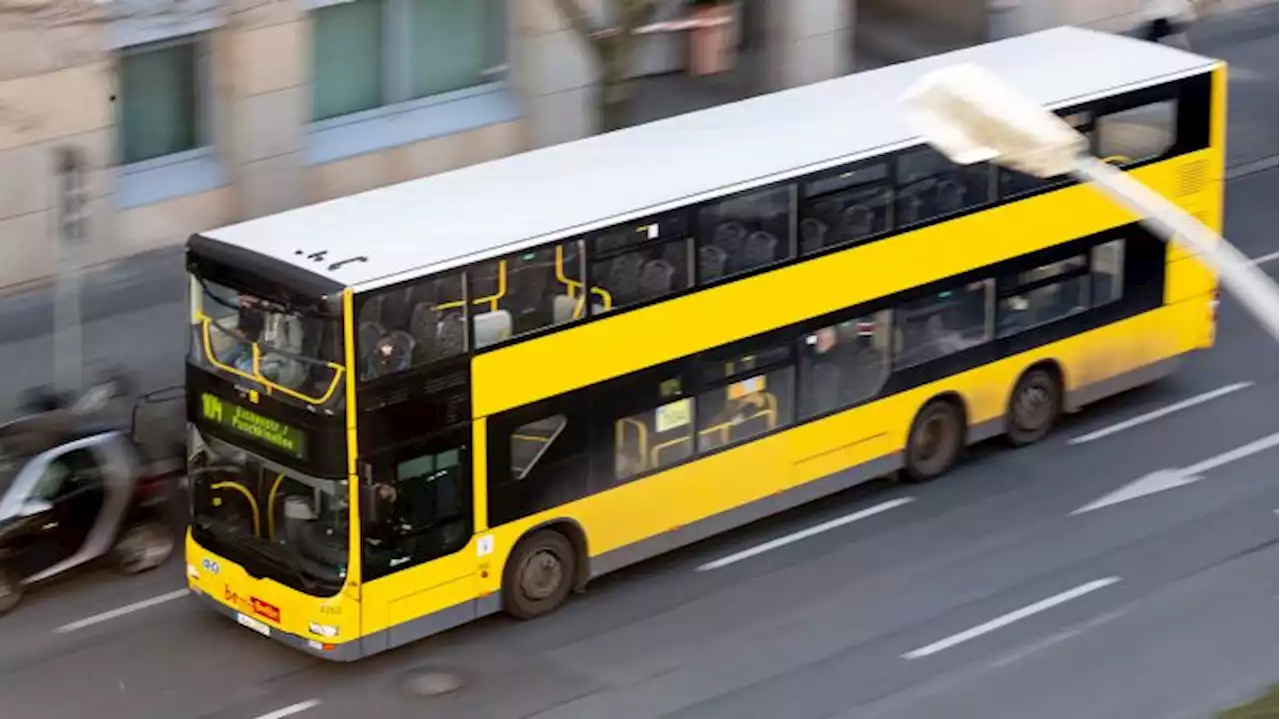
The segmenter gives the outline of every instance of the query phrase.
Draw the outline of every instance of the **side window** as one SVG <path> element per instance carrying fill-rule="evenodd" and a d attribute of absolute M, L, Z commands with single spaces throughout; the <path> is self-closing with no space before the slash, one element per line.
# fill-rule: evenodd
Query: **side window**
<path fill-rule="evenodd" d="M 582 257 L 580 241 L 576 240 L 534 249 L 507 258 L 481 263 L 469 270 L 468 284 L 472 298 L 472 335 L 477 349 L 492 345 L 513 337 L 583 318 L 586 310 L 582 278 Z"/>
<path fill-rule="evenodd" d="M 748 192 L 724 199 L 701 209 L 698 216 L 698 282 L 703 283 L 764 267 L 791 257 L 791 229 L 794 186 L 783 186 Z"/>
<path fill-rule="evenodd" d="M 591 284 L 591 313 L 596 314 L 660 298 L 689 288 L 691 281 L 687 219 L 683 213 L 673 213 L 608 230 L 590 238 L 591 266 L 589 275 Z"/>
<path fill-rule="evenodd" d="M 46 467 L 32 489 L 30 498 L 43 500 L 51 503 L 82 489 L 92 489 L 101 485 L 102 479 L 98 462 L 91 450 L 85 449 L 76 449 L 54 458 Z"/>
<path fill-rule="evenodd" d="M 989 280 L 982 280 L 965 286 L 941 292 L 904 303 L 894 310 L 894 369 L 901 369 L 937 359 L 984 343 L 991 338 L 990 308 L 995 284 Z"/>
<path fill-rule="evenodd" d="M 1075 314 L 1088 308 L 1090 282 L 1088 272 L 1089 263 L 1087 255 L 1079 255 L 1002 278 L 997 314 L 998 334 L 1003 337 Z"/>
<path fill-rule="evenodd" d="M 999 191 L 1002 198 L 1015 197 L 1051 187 L 1064 185 L 1070 182 L 1071 178 L 1066 176 L 1060 177 L 1042 178 L 1002 167 L 997 169 L 999 177 Z M 1093 130 L 1091 118 L 1087 112 L 1076 112 L 1061 117 L 1065 122 L 1089 138 L 1092 144 Z"/>
<path fill-rule="evenodd" d="M 625 481 L 644 473 L 663 469 L 688 459 L 694 454 L 694 399 L 685 394 L 682 378 L 672 377 L 660 381 L 658 389 L 658 405 L 615 420 L 613 430 L 613 451 L 614 477 L 619 481 Z"/>
<path fill-rule="evenodd" d="M 700 453 L 737 443 L 791 424 L 793 420 L 793 399 L 794 369 L 791 360 L 791 348 L 784 343 L 706 360 L 702 369 L 703 390 L 699 393 L 696 404 L 697 426 L 697 448 Z"/>
<path fill-rule="evenodd" d="M 921 147 L 904 151 L 896 157 L 895 225 L 899 227 L 907 227 L 987 203 L 991 198 L 990 166 L 983 164 L 967 166 L 957 166 L 931 147 Z"/>
<path fill-rule="evenodd" d="M 575 501 L 591 494 L 590 476 L 590 425 L 582 399 L 583 394 L 558 397 L 553 403 L 559 411 L 530 419 L 530 410 L 545 411 L 547 404 L 517 409 L 490 419 L 490 435 L 494 444 L 490 452 L 491 463 L 488 475 L 488 518 L 491 525 L 496 526 Z"/>
<path fill-rule="evenodd" d="M 381 291 L 366 298 L 359 304 L 357 328 L 359 375 L 362 381 L 388 375 L 464 353 L 467 349 L 468 337 L 464 316 L 463 281 L 461 273 L 456 272 Z"/>
<path fill-rule="evenodd" d="M 1097 120 L 1097 154 L 1106 161 L 1126 165 L 1163 156 L 1173 149 L 1177 140 L 1177 122 L 1178 108 L 1176 100 L 1171 99 L 1151 103 L 1099 116 Z"/>
<path fill-rule="evenodd" d="M 826 248 L 861 242 L 888 231 L 890 224 L 890 207 L 892 203 L 892 187 L 889 162 L 881 160 L 861 164 L 827 177 L 804 183 L 801 189 L 802 197 L 800 208 L 799 241 L 801 254 L 812 254 Z"/>
<path fill-rule="evenodd" d="M 364 498 L 365 564 L 371 578 L 455 552 L 465 546 L 471 533 L 470 483 L 463 460 L 464 451 L 461 447 L 442 451 L 405 456 L 393 451 L 374 461 L 373 481 Z"/>
<path fill-rule="evenodd" d="M 1124 278 L 1124 239 L 1117 239 L 1092 248 L 1091 253 L 1092 285 L 1092 305 L 1097 306 L 1120 300 L 1123 294 Z"/>
<path fill-rule="evenodd" d="M 803 336 L 800 349 L 800 410 L 803 417 L 808 418 L 856 405 L 873 398 L 879 393 L 890 372 L 891 311 L 882 311 L 854 318 L 818 329 Z"/>
<path fill-rule="evenodd" d="M 553 416 L 521 425 L 512 434 L 510 440 L 510 470 L 512 479 L 517 481 L 526 479 L 534 467 L 556 440 L 567 425 L 567 419 L 562 413 Z"/>

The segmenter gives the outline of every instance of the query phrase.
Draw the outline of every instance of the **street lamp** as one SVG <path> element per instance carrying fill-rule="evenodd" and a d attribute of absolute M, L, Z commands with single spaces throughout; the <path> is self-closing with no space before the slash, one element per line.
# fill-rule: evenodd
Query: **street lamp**
<path fill-rule="evenodd" d="M 1118 169 L 1089 155 L 1087 139 L 1051 112 L 1022 95 L 979 65 L 966 64 L 939 69 L 921 78 L 902 98 L 909 120 L 932 145 L 958 165 L 990 161 L 1026 174 L 1046 178 L 1069 174 L 1104 191 L 1115 202 L 1131 210 L 1160 236 L 1180 242 L 1207 261 L 1221 275 L 1224 285 L 1274 338 L 1280 339 L 1280 293 L 1275 283 L 1223 238 L 1172 203 Z"/>

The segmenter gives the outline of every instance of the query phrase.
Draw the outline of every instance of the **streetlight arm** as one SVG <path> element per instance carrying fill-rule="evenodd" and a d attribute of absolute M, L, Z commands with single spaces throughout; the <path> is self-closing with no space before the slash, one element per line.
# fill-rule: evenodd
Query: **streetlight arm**
<path fill-rule="evenodd" d="M 1108 163 L 1086 155 L 1080 155 L 1072 169 L 1072 174 L 1082 181 L 1101 189 L 1114 201 L 1138 215 L 1142 223 L 1152 227 L 1157 235 L 1181 243 L 1203 259 L 1221 275 L 1225 286 L 1265 328 L 1273 338 L 1280 339 L 1280 297 L 1275 283 L 1236 248 L 1173 203 Z"/>

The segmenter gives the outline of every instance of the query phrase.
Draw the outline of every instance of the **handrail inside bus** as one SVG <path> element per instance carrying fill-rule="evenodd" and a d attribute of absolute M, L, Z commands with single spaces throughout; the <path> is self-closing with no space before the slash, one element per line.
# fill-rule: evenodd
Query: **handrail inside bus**
<path fill-rule="evenodd" d="M 254 537 L 260 536 L 260 522 L 259 509 L 256 501 L 252 494 L 248 489 L 238 482 L 232 481 L 225 481 L 211 484 L 210 488 L 215 490 L 222 489 L 229 489 L 234 490 L 240 493 L 249 501 L 253 514 L 253 519 Z"/>
<path fill-rule="evenodd" d="M 556 244 L 555 249 L 555 258 L 554 267 L 556 280 L 565 286 L 567 296 L 571 299 L 576 299 L 573 316 L 574 320 L 580 319 L 585 315 L 587 292 L 577 297 L 577 291 L 584 286 L 584 283 L 567 277 L 564 271 L 564 244 Z"/>
<path fill-rule="evenodd" d="M 556 280 L 566 287 L 566 293 L 570 298 L 574 298 L 577 289 L 581 287 L 583 283 L 579 281 L 568 278 L 564 271 L 564 244 L 557 244 L 555 247 L 555 260 L 554 264 Z"/>
<path fill-rule="evenodd" d="M 567 421 L 561 421 L 553 433 L 549 437 L 545 437 L 530 435 L 512 435 L 513 439 L 517 438 L 527 441 L 534 441 L 542 443 L 535 455 L 530 460 L 526 466 L 522 468 L 516 479 L 521 480 L 525 479 L 529 473 L 537 464 L 549 449 L 552 444 L 561 434 L 567 426 Z"/>
<path fill-rule="evenodd" d="M 337 390 L 345 368 L 335 363 L 327 362 L 322 363 L 334 372 L 333 377 L 326 391 L 318 397 L 305 394 L 271 381 L 261 374 L 259 366 L 260 356 L 260 348 L 257 342 L 250 342 L 252 357 L 252 372 L 247 372 L 226 364 L 217 358 L 212 348 L 211 329 L 212 319 L 206 315 L 201 315 L 203 349 L 206 357 L 211 364 L 222 371 L 259 383 L 270 392 L 278 392 L 315 406 L 319 406 L 328 402 Z M 315 361 L 305 358 L 299 358 L 311 362 Z"/>
<path fill-rule="evenodd" d="M 728 445 L 731 440 L 730 432 L 733 427 L 762 417 L 766 419 L 768 431 L 775 430 L 777 423 L 776 398 L 770 392 L 762 392 L 750 397 L 758 397 L 764 400 L 765 406 L 752 414 L 735 421 L 731 419 L 703 429 L 698 432 L 699 438 L 715 433 L 719 433 L 722 443 Z"/>
<path fill-rule="evenodd" d="M 274 530 L 274 504 L 277 490 L 285 477 L 285 473 L 278 473 L 276 478 L 272 483 L 268 498 L 268 513 L 267 517 L 268 523 L 268 537 L 269 541 L 275 541 Z"/>
<path fill-rule="evenodd" d="M 482 305 L 488 303 L 491 311 L 497 311 L 499 302 L 507 293 L 507 260 L 501 260 L 498 264 L 498 287 L 495 294 L 470 300 L 473 305 Z M 436 305 L 434 310 L 441 311 L 464 307 L 464 300 L 455 300 Z"/>
<path fill-rule="evenodd" d="M 686 435 L 663 442 L 653 447 L 650 453 L 651 455 L 650 460 L 653 467 L 659 467 L 659 456 L 662 450 L 672 447 L 688 443 L 692 440 Z"/>
<path fill-rule="evenodd" d="M 604 312 L 613 308 L 613 302 L 611 294 L 607 290 L 594 286 L 590 287 L 591 292 L 598 294 L 603 298 L 604 302 L 602 309 Z"/>
<path fill-rule="evenodd" d="M 630 425 L 635 427 L 638 435 L 639 455 L 639 467 L 636 472 L 646 471 L 648 464 L 648 431 L 645 424 L 633 418 L 624 418 L 618 420 L 615 425 L 615 447 L 619 449 L 625 446 L 625 426 Z"/>

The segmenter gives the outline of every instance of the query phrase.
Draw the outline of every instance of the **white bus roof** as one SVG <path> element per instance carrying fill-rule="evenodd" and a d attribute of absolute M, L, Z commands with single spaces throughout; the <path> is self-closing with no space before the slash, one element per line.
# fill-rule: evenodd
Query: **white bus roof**
<path fill-rule="evenodd" d="M 272 257 L 359 291 L 532 247 L 560 237 L 604 227 L 695 201 L 698 197 L 786 178 L 918 141 L 899 110 L 899 96 L 922 74 L 944 65 L 970 61 L 988 67 L 1044 106 L 1062 106 L 1207 70 L 1217 61 L 1161 45 L 1078 28 L 1062 27 L 792 89 L 516 155 L 204 232 L 204 237 Z M 359 256 L 367 259 L 330 268 L 330 263 Z M 324 263 L 310 260 L 305 255 L 327 250 Z"/>

